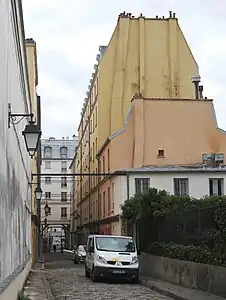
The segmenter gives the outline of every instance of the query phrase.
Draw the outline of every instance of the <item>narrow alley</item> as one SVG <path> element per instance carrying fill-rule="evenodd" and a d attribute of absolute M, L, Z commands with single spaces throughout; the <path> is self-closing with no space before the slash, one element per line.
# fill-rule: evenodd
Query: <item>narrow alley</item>
<path fill-rule="evenodd" d="M 40 281 L 38 279 L 36 290 L 35 289 L 35 284 L 31 277 L 28 283 L 28 287 L 25 288 L 25 294 L 32 300 L 46 299 L 63 300 L 78 300 L 99 299 L 103 300 L 112 299 L 117 300 L 138 299 L 147 300 L 145 299 L 156 300 L 169 300 L 171 299 L 156 292 L 140 284 L 129 284 L 125 282 L 94 282 L 89 278 L 85 278 L 84 265 L 82 264 L 75 265 L 71 260 L 64 259 L 64 256 L 60 253 L 50 253 L 46 255 L 45 271 L 38 271 L 44 273 L 47 280 L 43 280 L 46 286 L 43 290 L 40 285 Z M 46 292 L 46 298 L 40 293 Z M 53 294 L 51 299 L 50 291 Z"/>

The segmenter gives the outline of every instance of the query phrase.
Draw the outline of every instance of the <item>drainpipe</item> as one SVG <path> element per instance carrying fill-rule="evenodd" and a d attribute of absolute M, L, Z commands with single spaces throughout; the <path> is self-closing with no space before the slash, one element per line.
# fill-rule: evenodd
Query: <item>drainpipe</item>
<path fill-rule="evenodd" d="M 97 211 L 97 217 L 99 220 L 100 212 L 100 204 L 101 206 L 100 202 L 100 198 L 99 194 L 100 190 L 99 185 L 100 179 L 100 175 L 97 176 L 98 180 L 97 185 L 98 183 L 98 203 L 97 208 L 98 206 Z M 96 156 L 96 158 L 98 162 L 97 166 L 98 174 L 100 174 L 100 157 L 98 156 Z M 98 225 L 98 234 L 99 232 L 99 223 Z"/>
<path fill-rule="evenodd" d="M 126 176 L 127 182 L 127 199 L 131 198 L 130 197 L 130 190 L 129 186 L 130 188 L 129 181 L 129 174 L 128 172 Z"/>
<path fill-rule="evenodd" d="M 127 173 L 126 176 L 126 181 L 127 195 L 127 201 L 130 197 L 130 190 L 129 186 L 130 188 L 129 181 L 129 173 Z M 125 231 L 125 221 L 123 225 L 122 223 L 122 218 L 121 220 L 121 224 L 122 224 L 124 228 L 123 231 Z M 127 233 L 128 233 L 127 227 L 126 229 Z"/>

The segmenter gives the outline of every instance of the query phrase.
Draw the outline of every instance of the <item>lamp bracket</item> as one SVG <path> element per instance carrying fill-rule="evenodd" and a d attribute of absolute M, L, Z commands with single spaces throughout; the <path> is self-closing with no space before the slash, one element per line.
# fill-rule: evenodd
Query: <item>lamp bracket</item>
<path fill-rule="evenodd" d="M 27 114 L 13 114 L 11 111 L 11 103 L 9 103 L 8 106 L 8 128 L 10 128 L 10 124 L 12 124 L 16 125 L 20 123 L 24 118 L 29 117 L 30 117 L 30 121 L 28 122 L 33 123 L 34 123 L 34 115 L 33 113 Z M 17 120 L 16 122 L 17 118 L 21 118 L 18 121 Z"/>

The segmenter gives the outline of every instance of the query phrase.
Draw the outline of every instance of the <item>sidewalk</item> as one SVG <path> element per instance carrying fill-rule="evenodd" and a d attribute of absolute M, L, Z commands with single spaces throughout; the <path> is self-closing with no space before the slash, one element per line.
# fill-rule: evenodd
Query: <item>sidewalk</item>
<path fill-rule="evenodd" d="M 46 279 L 45 272 L 45 271 L 41 269 L 39 265 L 38 265 L 33 269 L 32 269 L 30 273 L 28 278 L 27 283 L 24 289 L 24 295 L 30 298 L 28 299 L 30 300 L 52 300 L 54 299 L 51 292 L 49 285 Z"/>
<path fill-rule="evenodd" d="M 226 300 L 226 298 L 221 297 L 213 295 L 213 294 L 206 293 L 198 290 L 186 288 L 184 287 L 175 285 L 170 283 L 157 280 L 154 279 L 143 275 L 140 275 L 140 280 L 143 285 L 148 287 L 155 291 L 160 293 L 166 296 L 176 300 Z"/>

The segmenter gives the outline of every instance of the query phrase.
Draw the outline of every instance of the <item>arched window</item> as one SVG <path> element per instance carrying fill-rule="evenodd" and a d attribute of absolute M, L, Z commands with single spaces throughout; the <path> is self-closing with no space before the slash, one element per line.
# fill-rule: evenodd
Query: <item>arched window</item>
<path fill-rule="evenodd" d="M 46 146 L 45 148 L 44 146 L 44 158 L 51 158 L 52 156 L 52 148 L 50 146 Z"/>
<path fill-rule="evenodd" d="M 67 158 L 68 154 L 68 148 L 64 146 L 60 148 L 60 157 L 63 158 Z"/>

